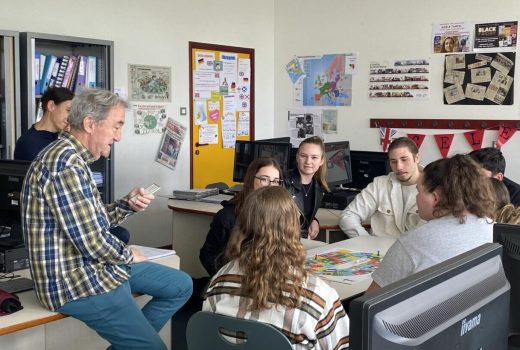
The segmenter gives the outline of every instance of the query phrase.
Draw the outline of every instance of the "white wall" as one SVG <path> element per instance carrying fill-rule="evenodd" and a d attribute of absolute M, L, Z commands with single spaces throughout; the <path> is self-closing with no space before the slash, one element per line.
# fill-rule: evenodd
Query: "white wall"
<path fill-rule="evenodd" d="M 338 108 L 338 135 L 326 135 L 326 141 L 351 140 L 351 149 L 380 151 L 378 130 L 369 128 L 369 118 L 443 118 L 466 119 L 519 119 L 520 91 L 516 83 L 513 106 L 454 106 L 444 105 L 442 96 L 443 54 L 431 54 L 432 23 L 467 21 L 483 23 L 504 20 L 517 20 L 520 12 L 520 2 L 516 0 L 503 0 L 499 5 L 490 5 L 489 1 L 480 0 L 466 1 L 440 0 L 435 1 L 417 0 L 328 0 L 324 2 L 293 0 L 276 0 L 275 5 L 275 123 L 274 136 L 287 135 L 287 109 L 292 107 L 292 84 L 285 70 L 285 64 L 295 56 L 334 53 L 347 53 L 354 52 L 358 54 L 357 74 L 353 78 L 353 106 Z M 368 96 L 369 63 L 376 60 L 431 58 L 430 99 L 426 101 L 369 101 Z M 520 146 L 520 132 L 502 148 L 507 161 L 506 175 L 516 181 L 520 181 L 520 159 L 515 152 Z M 441 156 L 433 137 L 426 137 L 420 151 L 424 165 Z M 449 155 L 472 151 L 461 134 L 455 136 Z M 491 146 L 491 142 L 495 140 L 497 132 L 485 132 L 484 146 Z M 424 134 L 443 133 L 441 130 L 407 130 Z M 514 75 L 518 78 L 520 70 L 518 58 Z M 458 130 L 447 133 L 463 133 Z"/>
<path fill-rule="evenodd" d="M 273 81 L 274 37 L 273 0 L 264 1 L 244 0 L 226 0 L 217 2 L 201 0 L 149 0 L 145 1 L 127 0 L 100 0 L 78 1 L 57 0 L 37 1 L 32 0 L 20 1 L 0 0 L 0 28 L 8 30 L 37 32 L 109 40 L 115 41 L 115 88 L 127 88 L 128 63 L 167 66 L 172 66 L 172 101 L 167 108 L 168 115 L 188 126 L 189 116 L 179 116 L 179 107 L 184 106 L 189 107 L 189 82 L 188 42 L 193 41 L 251 48 L 255 48 L 256 112 L 256 136 L 265 138 L 272 135 L 273 125 L 272 114 L 274 102 Z M 158 193 L 167 196 L 176 188 L 187 188 L 189 184 L 189 136 L 183 144 L 177 168 L 173 171 L 155 162 L 154 158 L 162 135 L 137 136 L 133 132 L 133 117 L 128 113 L 122 140 L 115 148 L 115 187 L 116 197 L 124 196 L 134 186 L 145 186 L 155 181 L 163 187 Z M 167 199 L 159 197 L 146 212 L 135 215 L 125 222 L 124 226 L 130 229 L 133 243 L 161 246 L 171 244 L 171 212 L 167 207 Z"/>

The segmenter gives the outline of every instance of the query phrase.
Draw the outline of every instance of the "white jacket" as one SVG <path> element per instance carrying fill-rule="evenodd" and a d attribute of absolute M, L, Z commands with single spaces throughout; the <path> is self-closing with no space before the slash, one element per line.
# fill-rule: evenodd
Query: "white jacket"
<path fill-rule="evenodd" d="M 403 198 L 402 185 L 393 172 L 387 175 L 378 177 L 356 196 L 354 200 L 345 208 L 341 214 L 339 224 L 341 228 L 350 238 L 362 235 L 369 235 L 367 231 L 362 225 L 363 222 L 370 218 L 371 234 L 376 236 L 398 238 L 401 234 L 425 223 L 419 216 L 415 197 L 417 193 L 415 186 L 404 203 Z"/>

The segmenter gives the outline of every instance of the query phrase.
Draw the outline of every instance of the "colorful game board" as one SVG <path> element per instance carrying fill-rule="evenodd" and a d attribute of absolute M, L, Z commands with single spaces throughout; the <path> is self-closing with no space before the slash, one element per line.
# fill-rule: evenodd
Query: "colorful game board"
<path fill-rule="evenodd" d="M 379 254 L 375 253 L 360 252 L 347 249 L 335 248 L 307 258 L 305 264 L 307 271 L 336 282 L 349 283 L 357 282 L 369 277 L 372 272 L 378 267 L 382 258 Z"/>

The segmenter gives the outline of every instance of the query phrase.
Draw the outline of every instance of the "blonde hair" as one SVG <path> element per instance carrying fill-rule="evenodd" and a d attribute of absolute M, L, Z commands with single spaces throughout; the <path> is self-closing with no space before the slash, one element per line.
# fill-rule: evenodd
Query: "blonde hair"
<path fill-rule="evenodd" d="M 314 136 L 307 138 L 300 143 L 298 150 L 297 157 L 298 157 L 302 146 L 305 144 L 313 144 L 319 146 L 321 150 L 322 154 L 322 159 L 324 162 L 319 168 L 317 172 L 314 174 L 314 178 L 318 181 L 322 188 L 326 189 L 326 192 L 330 192 L 330 190 L 327 181 L 327 172 L 325 164 L 325 148 L 323 140 L 317 136 Z"/>
<path fill-rule="evenodd" d="M 501 223 L 512 224 L 516 224 L 516 225 L 520 224 L 520 207 L 518 207 L 512 204 L 507 204 L 497 212 L 496 222 Z"/>
<path fill-rule="evenodd" d="M 300 213 L 290 193 L 283 187 L 269 187 L 258 188 L 246 198 L 230 238 L 226 251 L 226 257 L 230 260 L 237 259 L 243 274 L 241 287 L 237 294 L 251 299 L 248 309 L 253 310 L 269 308 L 271 303 L 293 308 L 298 305 L 299 300 L 304 291 L 303 283 L 307 276 L 304 266 L 305 258 L 305 251 L 300 241 Z"/>

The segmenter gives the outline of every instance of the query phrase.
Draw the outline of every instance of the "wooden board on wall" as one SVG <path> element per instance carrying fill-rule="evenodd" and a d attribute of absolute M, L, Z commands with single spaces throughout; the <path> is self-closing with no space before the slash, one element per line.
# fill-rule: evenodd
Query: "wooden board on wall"
<path fill-rule="evenodd" d="M 249 91 L 249 135 L 237 136 L 237 140 L 254 140 L 254 49 L 220 45 L 190 42 L 189 47 L 190 76 L 189 80 L 190 96 L 190 123 L 191 127 L 190 140 L 190 184 L 192 188 L 203 188 L 209 183 L 224 182 L 229 186 L 233 185 L 234 148 L 223 148 L 222 125 L 223 97 L 219 99 L 220 113 L 216 123 L 211 120 L 206 108 L 208 124 L 218 124 L 218 144 L 199 144 L 199 126 L 196 121 L 197 105 L 200 107 L 204 100 L 211 100 L 204 96 L 195 96 L 194 84 L 195 72 L 202 62 L 198 62 L 197 55 L 206 52 L 216 61 L 220 61 L 221 55 L 227 53 L 236 54 L 237 59 L 249 59 L 250 64 Z M 209 63 L 211 67 L 205 67 L 207 72 L 219 73 L 218 69 L 211 69 L 213 63 Z M 239 111 L 235 115 L 238 129 Z M 230 85 L 229 90 L 233 90 Z"/>

